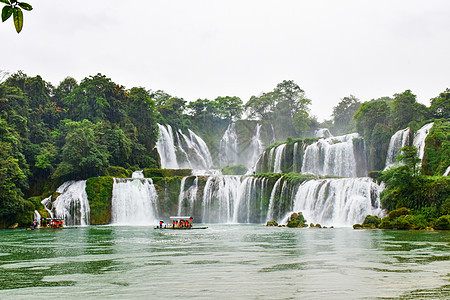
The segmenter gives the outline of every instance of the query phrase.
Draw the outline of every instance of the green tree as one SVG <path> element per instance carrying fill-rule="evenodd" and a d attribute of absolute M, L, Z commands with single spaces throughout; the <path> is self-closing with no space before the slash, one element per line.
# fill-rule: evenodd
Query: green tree
<path fill-rule="evenodd" d="M 225 97 L 216 97 L 215 102 L 221 118 L 226 119 L 230 121 L 238 119 L 241 117 L 244 109 L 242 100 L 238 97 L 234 96 L 234 97 L 227 96 Z"/>
<path fill-rule="evenodd" d="M 68 110 L 68 117 L 74 120 L 81 121 L 79 120 L 87 119 L 95 123 L 102 120 L 107 120 L 113 123 L 118 123 L 122 121 L 124 117 L 124 105 L 126 101 L 127 94 L 123 86 L 118 85 L 111 81 L 111 79 L 101 74 L 97 74 L 88 78 L 83 79 L 80 85 L 74 87 L 73 91 L 66 97 L 62 99 L 63 104 Z"/>
<path fill-rule="evenodd" d="M 64 122 L 64 126 L 68 132 L 65 138 L 65 143 L 62 149 L 62 160 L 52 177 L 64 180 L 75 179 L 84 179 L 104 174 L 104 171 L 109 165 L 108 159 L 110 155 L 107 150 L 106 146 L 102 144 L 100 138 L 103 133 L 101 130 L 101 123 L 94 124 L 88 120 L 79 121 L 79 122 L 68 120 Z"/>
<path fill-rule="evenodd" d="M 432 99 L 431 100 L 430 110 L 433 116 L 437 118 L 445 118 L 449 119 L 450 117 L 450 90 L 448 87 L 444 92 L 439 94 L 439 96 Z"/>
<path fill-rule="evenodd" d="M 395 94 L 394 97 L 393 115 L 394 123 L 394 129 L 397 130 L 407 127 L 412 121 L 419 122 L 427 119 L 428 115 L 428 109 L 422 104 L 416 102 L 416 97 L 410 90 L 406 90 L 406 91 L 400 94 Z"/>
<path fill-rule="evenodd" d="M 335 130 L 338 134 L 344 134 L 353 131 L 355 127 L 355 123 L 353 117 L 355 113 L 360 109 L 361 103 L 355 96 L 351 95 L 350 96 L 342 98 L 338 105 L 333 108 L 333 112 L 332 114 L 334 122 L 334 126 Z"/>
<path fill-rule="evenodd" d="M 268 93 L 263 93 L 260 97 L 252 96 L 245 106 L 249 114 L 249 117 L 258 119 L 271 121 L 274 125 L 277 131 L 277 136 L 284 139 L 288 136 L 300 135 L 301 136 L 306 132 L 305 128 L 309 128 L 309 107 L 311 100 L 307 99 L 303 90 L 291 80 L 287 81 L 285 80 L 277 85 L 274 90 Z"/>

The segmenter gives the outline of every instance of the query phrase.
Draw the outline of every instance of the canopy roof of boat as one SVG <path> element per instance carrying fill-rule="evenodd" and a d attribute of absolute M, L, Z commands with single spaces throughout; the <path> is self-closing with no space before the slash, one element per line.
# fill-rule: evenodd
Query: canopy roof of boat
<path fill-rule="evenodd" d="M 184 219 L 182 220 L 186 219 L 189 219 L 193 217 L 190 216 L 170 216 L 170 219 L 176 219 L 180 220 L 178 219 Z"/>

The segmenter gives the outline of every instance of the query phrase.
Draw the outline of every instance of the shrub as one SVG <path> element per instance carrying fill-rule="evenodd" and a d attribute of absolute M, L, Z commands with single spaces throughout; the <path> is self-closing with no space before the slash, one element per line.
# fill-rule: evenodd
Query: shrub
<path fill-rule="evenodd" d="M 445 215 L 440 217 L 434 221 L 434 225 L 433 227 L 434 229 L 443 230 L 450 230 L 450 215 Z"/>

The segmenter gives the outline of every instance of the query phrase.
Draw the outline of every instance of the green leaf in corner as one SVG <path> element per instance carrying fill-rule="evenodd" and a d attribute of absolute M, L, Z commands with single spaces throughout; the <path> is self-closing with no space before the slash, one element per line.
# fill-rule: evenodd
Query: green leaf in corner
<path fill-rule="evenodd" d="M 0 2 L 10 5 L 11 3 L 10 4 L 9 0 L 0 0 Z"/>
<path fill-rule="evenodd" d="M 18 4 L 21 8 L 25 10 L 30 11 L 33 9 L 31 5 L 28 4 L 23 2 L 19 2 Z"/>
<path fill-rule="evenodd" d="M 21 9 L 17 7 L 13 8 L 13 17 L 14 23 L 17 33 L 20 33 L 21 29 L 22 31 L 23 23 L 23 14 Z"/>
<path fill-rule="evenodd" d="M 2 21 L 3 22 L 4 22 L 11 16 L 13 12 L 13 8 L 10 6 L 4 6 L 2 10 L 2 15 L 1 13 Z"/>

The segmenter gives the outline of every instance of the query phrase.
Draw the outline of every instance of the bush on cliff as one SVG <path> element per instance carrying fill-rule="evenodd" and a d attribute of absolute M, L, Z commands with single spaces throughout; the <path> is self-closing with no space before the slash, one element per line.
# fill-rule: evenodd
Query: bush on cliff
<path fill-rule="evenodd" d="M 90 219 L 91 225 L 102 225 L 111 223 L 111 202 L 112 198 L 113 178 L 111 177 L 92 177 L 86 180 L 86 192 L 88 197 L 90 208 Z"/>

